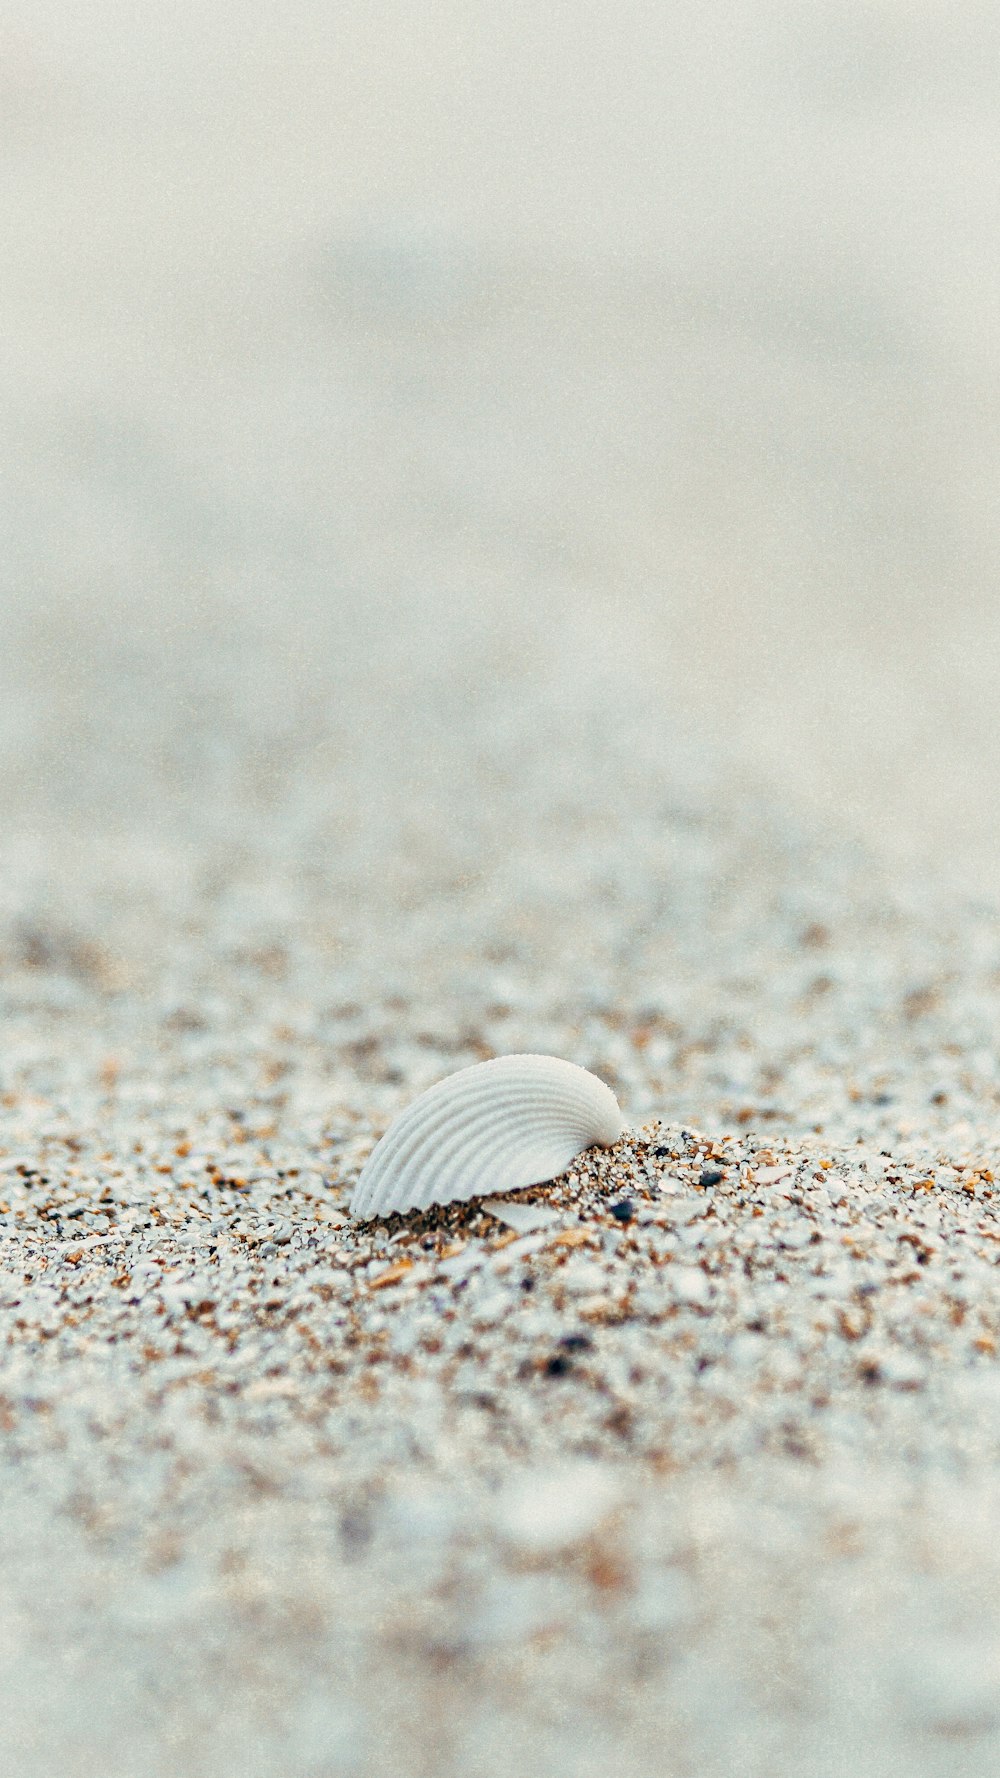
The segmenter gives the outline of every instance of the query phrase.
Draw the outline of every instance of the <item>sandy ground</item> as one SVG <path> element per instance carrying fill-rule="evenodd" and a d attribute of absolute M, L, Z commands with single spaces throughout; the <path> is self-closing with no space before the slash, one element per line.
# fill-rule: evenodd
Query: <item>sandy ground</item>
<path fill-rule="evenodd" d="M 996 12 L 981 5 L 948 22 L 932 5 L 658 8 L 407 7 L 177 8 L 154 20 L 104 0 L 77 19 L 37 2 L 0 8 L 2 511 L 0 1051 L 0 1749 L 17 1778 L 318 1778 L 367 1773 L 980 1778 L 1000 1761 L 998 1168 L 997 501 Z M 616 1087 L 631 1133 L 621 1147 L 499 1217 L 471 1208 L 358 1229 L 345 1211 L 352 1179 L 393 1112 L 449 1068 L 518 1048 L 570 1056 Z"/>

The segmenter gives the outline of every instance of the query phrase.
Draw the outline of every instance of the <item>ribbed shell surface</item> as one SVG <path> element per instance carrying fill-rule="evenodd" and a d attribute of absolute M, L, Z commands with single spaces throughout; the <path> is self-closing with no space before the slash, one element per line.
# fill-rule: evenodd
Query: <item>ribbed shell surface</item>
<path fill-rule="evenodd" d="M 376 1146 L 362 1170 L 350 1204 L 353 1215 L 366 1218 L 521 1189 L 557 1177 L 581 1151 L 595 1144 L 611 1145 L 622 1135 L 623 1121 L 617 1101 L 605 1083 L 581 1067 L 555 1057 L 529 1054 L 500 1057 L 463 1069 L 433 1085 L 399 1115 Z"/>

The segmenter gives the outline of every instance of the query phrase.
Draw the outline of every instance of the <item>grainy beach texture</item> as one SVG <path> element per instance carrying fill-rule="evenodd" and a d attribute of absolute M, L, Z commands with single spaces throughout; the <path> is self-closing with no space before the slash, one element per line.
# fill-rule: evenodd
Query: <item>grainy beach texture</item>
<path fill-rule="evenodd" d="M 0 1771 L 21 1778 L 986 1778 L 1000 1769 L 1000 781 L 998 562 L 1000 17 L 975 0 L 954 16 L 920 0 L 794 5 L 309 4 L 67 8 L 0 4 L 2 631 L 0 661 Z M 560 1055 L 598 1073 L 620 1098 L 628 1134 L 541 1189 L 362 1225 L 347 1214 L 359 1168 L 394 1115 L 443 1074 L 515 1050 Z"/>

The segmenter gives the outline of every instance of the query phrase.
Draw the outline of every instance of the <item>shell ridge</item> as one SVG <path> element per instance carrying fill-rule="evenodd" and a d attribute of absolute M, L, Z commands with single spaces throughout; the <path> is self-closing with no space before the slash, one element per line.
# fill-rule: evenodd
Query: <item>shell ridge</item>
<path fill-rule="evenodd" d="M 439 1093 L 440 1089 L 461 1078 L 463 1074 L 475 1072 L 476 1067 L 490 1065 L 483 1064 L 435 1083 L 400 1113 L 376 1144 L 366 1162 L 366 1168 L 378 1157 L 381 1164 L 392 1154 L 397 1159 L 397 1151 L 408 1143 L 418 1128 L 423 1131 L 425 1120 L 433 1110 L 438 1113 L 438 1122 L 450 1119 L 454 1114 L 456 1107 L 450 1094 L 446 1096 Z M 471 1083 L 472 1091 L 464 1090 L 462 1096 L 466 1100 L 484 1097 L 483 1090 L 487 1082 Z M 531 1087 L 524 1090 L 526 1096 L 533 1093 L 542 1103 L 548 1096 L 542 1083 L 532 1083 Z M 486 1098 L 491 1101 L 494 1096 L 487 1091 Z"/>
<path fill-rule="evenodd" d="M 537 1171 L 538 1163 L 520 1159 L 526 1153 L 570 1153 L 570 1158 L 580 1151 L 579 1130 L 564 1122 L 530 1130 L 510 1129 L 489 1143 L 491 1120 L 484 1117 L 474 1130 L 463 1130 L 452 1144 L 446 1157 L 429 1156 L 412 1181 L 415 1202 L 423 1202 L 428 1185 L 435 1195 L 427 1201 L 446 1202 L 473 1194 L 457 1183 L 465 1177 L 490 1171 L 496 1180 L 510 1178 L 506 1189 L 515 1190 L 557 1176 L 553 1171 Z M 487 1189 L 505 1189 L 499 1183 Z"/>
<path fill-rule="evenodd" d="M 433 1084 L 398 1115 L 368 1156 L 356 1183 L 351 1206 L 354 1215 L 371 1216 L 467 1199 L 488 1191 L 521 1190 L 559 1176 L 579 1153 L 594 1144 L 616 1142 L 624 1126 L 615 1096 L 607 1084 L 580 1066 L 552 1056 L 521 1053 L 473 1064 Z"/>
<path fill-rule="evenodd" d="M 529 1095 L 508 1096 L 502 1106 L 508 1126 L 503 1135 L 504 1143 L 516 1149 L 530 1143 L 574 1142 L 576 1151 L 594 1141 L 593 1118 L 583 1120 L 578 1106 L 553 1106 L 545 1093 L 535 1090 Z M 422 1133 L 411 1146 L 409 1158 L 411 1168 L 407 1182 L 416 1202 L 422 1201 L 429 1172 L 442 1182 L 435 1187 L 436 1201 L 447 1202 L 450 1188 L 446 1183 L 461 1167 L 463 1156 L 472 1149 L 475 1139 L 497 1123 L 501 1106 L 488 1095 L 476 1105 L 474 1114 L 457 1120 L 457 1127 L 439 1149 L 422 1154 Z M 497 1130 L 497 1144 L 502 1134 Z"/>
<path fill-rule="evenodd" d="M 413 1149 L 434 1131 L 435 1127 L 448 1121 L 449 1113 L 447 1104 L 440 1109 L 437 1119 L 415 1115 L 424 1102 L 421 1097 L 403 1111 L 375 1146 L 364 1165 L 358 1183 L 358 1188 L 367 1187 L 365 1198 L 366 1204 L 387 1170 L 395 1165 L 401 1178 L 405 1172 Z M 426 1107 L 432 1113 L 435 1107 Z"/>
<path fill-rule="evenodd" d="M 416 1138 L 409 1151 L 410 1182 L 416 1199 L 420 1198 L 428 1170 L 445 1174 L 452 1171 L 455 1156 L 469 1145 L 471 1139 L 497 1123 L 498 1105 L 489 1099 L 477 1106 L 474 1115 L 457 1121 L 457 1127 L 439 1149 L 422 1154 L 424 1131 Z M 560 1116 L 555 1108 L 546 1106 L 543 1095 L 537 1095 L 528 1106 L 522 1099 L 505 1106 L 511 1125 L 521 1120 L 520 1140 L 525 1140 L 552 1126 L 554 1119 L 558 1118 L 559 1131 L 587 1143 L 590 1139 L 588 1133 L 582 1129 L 579 1115 L 564 1113 Z M 528 1110 L 533 1113 L 529 1121 Z"/>
<path fill-rule="evenodd" d="M 431 1089 L 403 1111 L 376 1145 L 364 1166 L 361 1178 L 369 1188 L 365 1195 L 365 1203 L 388 1165 L 394 1165 L 401 1179 L 413 1161 L 414 1155 L 433 1134 L 452 1122 L 458 1109 Z M 516 1101 L 517 1109 L 525 1116 L 530 1106 L 535 1105 L 552 1113 L 553 1109 L 543 1083 L 533 1082 L 519 1093 Z M 473 1096 L 467 1093 L 463 1095 L 468 1105 L 479 1103 L 475 1120 L 488 1120 L 496 1115 L 497 1099 L 492 1092 L 479 1092 Z M 434 1104 L 427 1103 L 430 1093 L 434 1093 Z M 447 1085 L 447 1080 L 456 1077 L 448 1077 L 436 1086 Z"/>

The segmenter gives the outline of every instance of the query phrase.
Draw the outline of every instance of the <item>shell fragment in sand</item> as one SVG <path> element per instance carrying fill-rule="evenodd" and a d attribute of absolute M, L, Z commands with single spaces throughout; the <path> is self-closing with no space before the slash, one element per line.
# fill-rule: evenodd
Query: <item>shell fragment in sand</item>
<path fill-rule="evenodd" d="M 350 1204 L 353 1216 L 367 1218 L 514 1191 L 552 1179 L 564 1171 L 578 1154 L 594 1144 L 611 1146 L 623 1133 L 622 1114 L 613 1093 L 603 1081 L 577 1065 L 549 1055 L 518 1054 L 500 1057 L 463 1069 L 432 1086 L 400 1114 L 374 1149 L 361 1173 Z"/>

